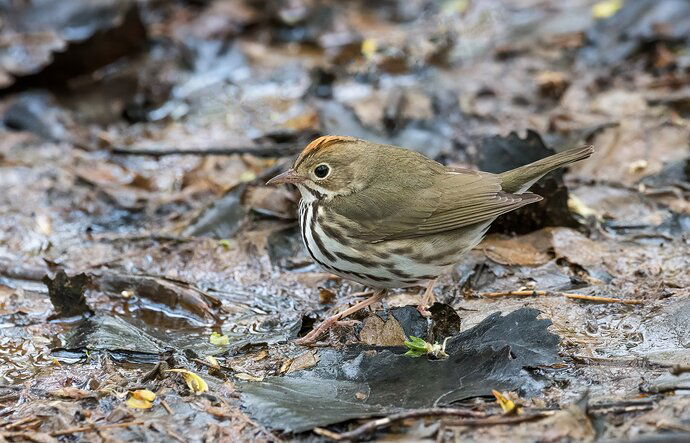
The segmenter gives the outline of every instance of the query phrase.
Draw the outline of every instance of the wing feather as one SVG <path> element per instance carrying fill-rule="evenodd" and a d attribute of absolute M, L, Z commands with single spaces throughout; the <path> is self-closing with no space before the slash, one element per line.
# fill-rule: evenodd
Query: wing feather
<path fill-rule="evenodd" d="M 380 184 L 376 189 L 372 186 L 342 198 L 335 198 L 329 208 L 338 218 L 347 220 L 351 237 L 376 242 L 417 237 L 437 234 L 458 229 L 496 218 L 500 215 L 541 199 L 535 194 L 527 193 L 516 195 L 502 191 L 500 177 L 494 174 L 465 170 L 453 170 L 436 166 L 398 174 L 385 170 L 385 179 L 375 181 Z"/>

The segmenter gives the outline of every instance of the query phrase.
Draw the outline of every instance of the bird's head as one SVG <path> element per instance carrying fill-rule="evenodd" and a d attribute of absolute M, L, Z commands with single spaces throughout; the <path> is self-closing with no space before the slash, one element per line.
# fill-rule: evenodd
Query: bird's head
<path fill-rule="evenodd" d="M 304 199 L 309 200 L 316 198 L 329 200 L 334 197 L 350 194 L 368 185 L 366 180 L 371 163 L 368 159 L 375 154 L 372 150 L 372 144 L 352 137 L 338 136 L 323 136 L 313 141 L 305 147 L 291 168 L 268 181 L 268 185 L 289 183 L 297 185 Z"/>

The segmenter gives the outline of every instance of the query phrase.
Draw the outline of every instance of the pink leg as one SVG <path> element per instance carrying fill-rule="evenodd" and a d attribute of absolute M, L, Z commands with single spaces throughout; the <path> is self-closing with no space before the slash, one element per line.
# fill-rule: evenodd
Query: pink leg
<path fill-rule="evenodd" d="M 437 279 L 433 279 L 428 282 L 423 298 L 421 302 L 417 308 L 420 313 L 425 317 L 430 317 L 431 313 L 428 311 L 428 307 L 430 307 L 435 302 L 435 298 L 433 290 Z"/>
<path fill-rule="evenodd" d="M 302 345 L 314 343 L 319 337 L 323 333 L 329 329 L 341 319 L 366 307 L 383 299 L 387 291 L 384 289 L 374 291 L 374 294 L 370 297 L 341 312 L 330 317 L 325 320 L 305 336 L 296 340 L 295 343 Z"/>

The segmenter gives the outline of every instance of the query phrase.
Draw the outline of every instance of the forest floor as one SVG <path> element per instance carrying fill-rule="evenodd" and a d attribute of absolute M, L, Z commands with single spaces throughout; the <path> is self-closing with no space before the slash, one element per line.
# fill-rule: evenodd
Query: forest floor
<path fill-rule="evenodd" d="M 4 15 L 0 37 L 0 441 L 257 441 L 392 438 L 419 440 L 687 441 L 690 430 L 690 33 L 690 4 L 684 1 L 424 0 L 404 1 L 103 1 L 65 0 L 55 3 L 19 2 Z M 543 179 L 533 190 L 546 199 L 500 219 L 485 240 L 437 284 L 430 320 L 416 312 L 423 289 L 396 290 L 384 302 L 356 315 L 352 326 L 335 329 L 312 348 L 292 343 L 327 315 L 354 303 L 362 287 L 321 271 L 303 251 L 295 216 L 298 195 L 293 189 L 265 187 L 266 180 L 286 167 L 305 144 L 320 134 L 349 135 L 417 150 L 445 164 L 501 172 L 568 147 L 592 144 L 594 157 Z M 404 341 L 412 336 L 447 345 L 447 356 L 406 357 Z"/>

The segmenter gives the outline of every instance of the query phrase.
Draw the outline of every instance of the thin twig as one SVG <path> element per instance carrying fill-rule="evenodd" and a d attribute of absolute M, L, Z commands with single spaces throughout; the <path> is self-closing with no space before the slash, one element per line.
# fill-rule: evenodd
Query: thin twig
<path fill-rule="evenodd" d="M 14 422 L 9 423 L 2 425 L 0 425 L 0 427 L 4 427 L 9 430 L 10 429 L 16 428 L 27 424 L 28 423 L 36 421 L 40 421 L 40 419 L 34 416 L 30 416 L 18 420 Z"/>
<path fill-rule="evenodd" d="M 491 297 L 514 296 L 543 296 L 547 294 L 547 291 L 523 290 L 519 290 L 515 291 L 505 291 L 493 292 L 481 293 L 478 295 L 485 297 Z"/>
<path fill-rule="evenodd" d="M 425 408 L 398 413 L 382 418 L 370 421 L 351 431 L 339 434 L 322 428 L 315 428 L 314 432 L 337 441 L 342 440 L 355 440 L 380 428 L 388 426 L 394 422 L 411 418 L 417 418 L 435 416 L 447 416 L 483 418 L 486 417 L 484 413 L 477 412 L 469 409 L 451 408 Z"/>
<path fill-rule="evenodd" d="M 250 154 L 259 157 L 278 157 L 292 155 L 301 151 L 302 147 L 300 143 L 277 143 L 269 145 L 233 147 L 216 147 L 200 149 L 196 148 L 189 149 L 171 148 L 128 148 L 118 147 L 111 149 L 112 154 L 125 155 L 149 156 L 158 157 L 172 155 L 223 155 Z"/>
<path fill-rule="evenodd" d="M 86 432 L 91 432 L 114 428 L 133 426 L 143 425 L 145 423 L 141 421 L 132 421 L 128 422 L 120 423 L 99 425 L 93 424 L 84 426 L 69 428 L 59 431 L 51 432 L 50 435 L 55 437 L 56 436 L 66 435 L 75 433 Z"/>
<path fill-rule="evenodd" d="M 601 303 L 609 303 L 638 304 L 642 304 L 644 300 L 632 300 L 598 296 L 572 293 L 554 292 L 539 290 L 518 290 L 516 291 L 505 291 L 481 293 L 478 295 L 485 297 L 523 296 L 543 296 L 551 294 L 556 295 L 563 296 L 566 298 Z"/>
<path fill-rule="evenodd" d="M 621 299 L 609 297 L 596 296 L 579 294 L 569 294 L 565 293 L 567 294 L 563 294 L 566 298 L 601 303 L 619 303 L 635 305 L 642 304 L 644 303 L 643 300 L 635 300 Z"/>
<path fill-rule="evenodd" d="M 513 424 L 540 419 L 552 415 L 557 411 L 546 411 L 530 414 L 520 415 L 514 416 L 500 415 L 483 418 L 478 418 L 474 419 L 472 418 L 444 422 L 445 426 L 472 426 L 476 427 L 509 424 Z"/>
<path fill-rule="evenodd" d="M 168 403 L 164 400 L 161 400 L 160 402 L 164 409 L 166 409 L 166 410 L 169 415 L 173 415 L 173 412 L 171 408 Z"/>
<path fill-rule="evenodd" d="M 686 373 L 690 372 L 690 365 L 684 365 L 676 364 L 671 368 L 670 373 L 677 376 Z"/>
<path fill-rule="evenodd" d="M 568 356 L 576 363 L 590 365 L 620 367 L 632 367 L 652 369 L 664 369 L 669 368 L 669 365 L 658 363 L 654 363 L 643 357 L 628 359 L 623 359 L 604 357 L 586 356 L 574 354 Z"/>

